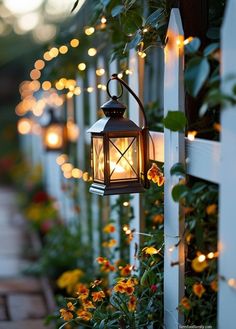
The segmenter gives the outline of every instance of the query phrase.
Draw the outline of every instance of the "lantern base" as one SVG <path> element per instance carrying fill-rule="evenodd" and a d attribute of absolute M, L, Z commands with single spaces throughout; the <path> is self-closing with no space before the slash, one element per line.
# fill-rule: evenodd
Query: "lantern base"
<path fill-rule="evenodd" d="M 125 182 L 127 183 L 121 182 L 123 183 L 117 183 L 111 184 L 107 186 L 103 184 L 95 183 L 92 184 L 89 190 L 92 193 L 97 194 L 102 196 L 107 195 L 115 195 L 124 194 L 141 193 L 145 192 L 145 189 L 143 185 L 139 182 Z"/>

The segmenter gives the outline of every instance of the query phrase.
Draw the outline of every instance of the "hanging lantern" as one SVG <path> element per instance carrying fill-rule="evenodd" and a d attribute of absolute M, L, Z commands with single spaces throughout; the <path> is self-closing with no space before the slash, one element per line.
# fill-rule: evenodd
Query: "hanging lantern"
<path fill-rule="evenodd" d="M 107 92 L 111 99 L 100 107 L 106 116 L 99 120 L 87 131 L 91 133 L 91 164 L 93 172 L 93 182 L 90 188 L 90 192 L 101 195 L 107 195 L 127 193 L 137 193 L 144 192 L 148 187 L 147 174 L 148 146 L 148 130 L 146 124 L 146 118 L 142 104 L 140 100 L 124 81 L 119 79 L 115 73 L 107 84 Z M 132 121 L 123 117 L 126 108 L 127 107 L 117 100 L 122 96 L 123 90 L 122 85 L 124 85 L 137 101 L 144 116 L 144 128 L 141 128 Z M 112 80 L 118 80 L 121 84 L 122 91 L 120 96 L 111 96 L 109 90 L 109 82 Z"/>
<path fill-rule="evenodd" d="M 60 151 L 64 148 L 66 141 L 65 127 L 64 123 L 55 116 L 53 107 L 49 109 L 50 118 L 48 124 L 43 127 L 43 141 L 44 147 L 46 151 Z"/>

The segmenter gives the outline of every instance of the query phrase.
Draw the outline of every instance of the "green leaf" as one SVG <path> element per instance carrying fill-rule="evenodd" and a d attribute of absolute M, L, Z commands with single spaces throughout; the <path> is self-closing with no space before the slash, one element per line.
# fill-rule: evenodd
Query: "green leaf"
<path fill-rule="evenodd" d="M 186 45 L 185 44 L 185 49 L 186 53 L 191 54 L 193 54 L 199 50 L 201 43 L 199 38 L 194 38 L 191 42 Z"/>
<path fill-rule="evenodd" d="M 176 163 L 171 167 L 170 172 L 171 175 L 185 176 L 185 169 L 183 165 L 184 164 L 177 162 L 179 163 Z"/>
<path fill-rule="evenodd" d="M 111 11 L 112 18 L 113 17 L 115 17 L 123 12 L 125 8 L 123 5 L 118 5 L 114 7 Z"/>
<path fill-rule="evenodd" d="M 219 44 L 218 42 L 216 43 L 212 43 L 207 46 L 204 50 L 204 56 L 208 56 L 213 53 L 218 49 L 219 49 Z"/>
<path fill-rule="evenodd" d="M 141 42 L 142 38 L 141 33 L 140 35 L 139 31 L 137 31 L 133 39 L 128 43 L 127 48 L 129 49 L 136 48 L 137 45 Z"/>
<path fill-rule="evenodd" d="M 102 5 L 105 7 L 110 3 L 110 0 L 101 0 Z"/>
<path fill-rule="evenodd" d="M 187 120 L 183 112 L 177 111 L 168 111 L 168 112 L 167 116 L 163 119 L 164 127 L 173 131 L 177 131 L 182 130 L 184 129 L 187 122 Z"/>
<path fill-rule="evenodd" d="M 172 196 L 173 200 L 177 202 L 182 198 L 186 196 L 189 191 L 188 187 L 184 185 L 175 185 L 172 190 Z"/>
<path fill-rule="evenodd" d="M 186 87 L 190 95 L 196 97 L 206 80 L 209 74 L 210 70 L 210 66 L 208 61 L 206 58 L 196 57 L 189 61 L 187 67 L 185 71 L 185 79 Z"/>
<path fill-rule="evenodd" d="M 161 17 L 164 11 L 165 10 L 158 8 L 160 9 L 158 9 L 151 14 L 146 20 L 145 25 L 157 25 L 158 22 L 157 21 L 158 18 Z"/>

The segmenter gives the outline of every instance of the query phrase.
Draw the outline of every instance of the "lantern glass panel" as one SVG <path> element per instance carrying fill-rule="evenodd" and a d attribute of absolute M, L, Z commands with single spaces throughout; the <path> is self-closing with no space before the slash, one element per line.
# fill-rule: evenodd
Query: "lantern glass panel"
<path fill-rule="evenodd" d="M 58 149 L 63 147 L 63 127 L 60 125 L 53 124 L 55 125 L 50 125 L 50 127 L 47 127 L 45 131 L 44 142 L 45 145 L 51 149 Z"/>
<path fill-rule="evenodd" d="M 110 181 L 121 180 L 138 180 L 139 165 L 138 142 L 136 137 L 125 137 L 119 138 L 109 138 L 109 153 L 110 175 Z"/>
<path fill-rule="evenodd" d="M 103 141 L 103 137 L 93 137 L 93 160 L 94 176 L 94 180 L 101 181 L 103 182 L 104 180 L 104 152 Z"/>

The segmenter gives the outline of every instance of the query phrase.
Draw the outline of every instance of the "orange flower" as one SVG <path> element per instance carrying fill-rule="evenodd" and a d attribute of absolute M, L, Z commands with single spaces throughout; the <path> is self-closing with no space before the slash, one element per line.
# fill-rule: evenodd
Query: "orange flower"
<path fill-rule="evenodd" d="M 104 300 L 102 299 L 105 298 L 105 293 L 101 290 L 97 292 L 93 292 L 92 295 L 94 303 L 95 302 L 100 301 Z"/>
<path fill-rule="evenodd" d="M 89 294 L 89 290 L 87 289 L 86 285 L 82 284 L 80 284 L 77 286 L 77 290 L 76 294 L 78 295 L 78 298 L 82 299 L 82 300 L 87 298 Z"/>
<path fill-rule="evenodd" d="M 136 304 L 137 300 L 135 296 L 131 296 L 129 301 L 128 304 L 128 309 L 130 312 L 134 312 L 136 309 Z"/>
<path fill-rule="evenodd" d="M 102 264 L 106 261 L 108 261 L 106 259 L 102 257 L 98 257 L 97 259 L 96 257 L 96 262 L 97 260 L 98 264 Z"/>
<path fill-rule="evenodd" d="M 78 317 L 85 321 L 89 321 L 92 317 L 92 314 L 86 310 L 78 310 L 77 313 Z"/>
<path fill-rule="evenodd" d="M 192 291 L 193 289 L 194 294 L 200 298 L 202 297 L 202 296 L 205 291 L 205 289 L 201 283 L 195 283 L 193 286 Z"/>
<path fill-rule="evenodd" d="M 216 292 L 218 291 L 218 281 L 217 280 L 213 280 L 210 284 L 211 289 Z"/>
<path fill-rule="evenodd" d="M 64 321 L 71 321 L 69 320 L 73 319 L 73 314 L 68 310 L 64 309 L 60 309 L 60 317 L 63 318 Z"/>
<path fill-rule="evenodd" d="M 191 305 L 189 299 L 187 297 L 183 297 L 181 300 L 180 305 L 184 307 L 183 308 L 187 309 L 185 310 L 190 310 L 191 309 Z"/>
<path fill-rule="evenodd" d="M 114 225 L 110 223 L 111 224 L 107 224 L 103 229 L 103 232 L 109 234 L 110 233 L 114 233 L 116 229 Z"/>
<path fill-rule="evenodd" d="M 130 286 L 126 285 L 125 290 L 125 291 L 128 295 L 132 295 L 134 291 L 134 287 L 132 286 Z"/>
<path fill-rule="evenodd" d="M 83 300 L 82 303 L 82 305 L 85 310 L 93 308 L 96 308 L 92 302 L 92 301 L 87 300 Z"/>
<path fill-rule="evenodd" d="M 162 214 L 157 214 L 153 216 L 152 219 L 153 223 L 155 224 L 159 224 L 163 223 L 164 217 L 164 215 Z"/>
<path fill-rule="evenodd" d="M 114 239 L 109 239 L 111 240 L 105 241 L 102 243 L 102 246 L 106 248 L 110 248 L 114 247 L 117 243 L 118 242 Z"/>
<path fill-rule="evenodd" d="M 101 267 L 101 271 L 105 272 L 107 273 L 115 270 L 115 267 L 113 265 L 112 266 L 108 260 L 103 262 L 103 266 Z"/>
<path fill-rule="evenodd" d="M 205 269 L 208 265 L 206 261 L 206 260 L 200 262 L 198 257 L 197 257 L 193 259 L 191 263 L 191 265 L 194 271 L 197 272 L 201 272 L 205 270 Z"/>
<path fill-rule="evenodd" d="M 216 204 L 212 204 L 208 206 L 207 205 L 206 211 L 207 215 L 212 215 L 216 214 L 217 206 Z"/>
<path fill-rule="evenodd" d="M 68 310 L 73 311 L 74 311 L 74 304 L 73 306 L 72 302 L 68 302 L 67 305 Z"/>
<path fill-rule="evenodd" d="M 116 292 L 123 293 L 127 292 L 125 291 L 126 285 L 124 282 L 118 282 L 114 287 L 113 290 Z"/>
<path fill-rule="evenodd" d="M 129 264 L 126 265 L 126 266 L 122 268 L 120 272 L 121 276 L 129 276 L 131 274 L 132 266 Z"/>
<path fill-rule="evenodd" d="M 147 177 L 148 179 L 154 181 L 152 182 L 157 183 L 158 186 L 162 186 L 164 183 L 165 179 L 162 172 L 161 171 L 158 166 L 154 163 L 153 163 L 151 168 L 148 170 Z"/>

